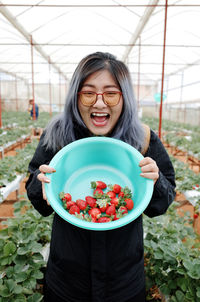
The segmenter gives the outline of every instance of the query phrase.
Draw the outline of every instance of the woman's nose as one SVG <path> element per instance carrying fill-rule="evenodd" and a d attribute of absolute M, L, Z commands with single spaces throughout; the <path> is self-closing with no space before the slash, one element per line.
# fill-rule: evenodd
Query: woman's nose
<path fill-rule="evenodd" d="M 105 107 L 108 106 L 104 103 L 103 99 L 103 95 L 99 94 L 97 96 L 96 104 L 95 102 L 94 106 L 99 107 Z"/>

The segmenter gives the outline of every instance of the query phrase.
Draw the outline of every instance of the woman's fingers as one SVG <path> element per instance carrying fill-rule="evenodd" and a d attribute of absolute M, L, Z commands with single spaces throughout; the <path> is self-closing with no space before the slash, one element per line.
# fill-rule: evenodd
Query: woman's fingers
<path fill-rule="evenodd" d="M 41 173 L 40 172 L 37 176 L 37 179 L 42 182 L 42 187 L 43 199 L 46 200 L 48 205 L 49 205 L 49 203 L 47 199 L 45 190 L 44 183 L 50 183 L 50 181 L 48 177 L 46 177 L 45 173 L 52 173 L 57 171 L 53 168 L 47 165 L 41 165 L 39 168 L 39 169 Z"/>
<path fill-rule="evenodd" d="M 57 171 L 54 169 L 54 168 L 44 164 L 39 167 L 40 172 L 45 173 L 52 173 Z"/>
<path fill-rule="evenodd" d="M 43 182 L 48 183 L 50 183 L 49 177 L 48 179 L 44 173 L 39 173 L 37 176 L 38 180 L 42 182 L 43 184 Z"/>
<path fill-rule="evenodd" d="M 46 192 L 45 191 L 44 184 L 42 181 L 42 189 L 43 195 L 43 199 L 46 200 L 47 204 L 50 205 L 49 201 L 47 199 Z"/>
<path fill-rule="evenodd" d="M 139 174 L 143 177 L 154 180 L 154 184 L 156 182 L 159 176 L 159 169 L 156 163 L 152 158 L 148 157 L 147 157 L 140 161 L 139 165 L 141 168 L 141 174 Z"/>

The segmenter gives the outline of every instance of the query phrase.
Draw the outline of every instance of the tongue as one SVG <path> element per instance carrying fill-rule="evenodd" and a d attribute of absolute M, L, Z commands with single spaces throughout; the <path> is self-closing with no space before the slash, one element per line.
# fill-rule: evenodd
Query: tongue
<path fill-rule="evenodd" d="M 106 120 L 106 116 L 96 116 L 92 118 L 98 123 L 101 123 L 105 121 Z"/>

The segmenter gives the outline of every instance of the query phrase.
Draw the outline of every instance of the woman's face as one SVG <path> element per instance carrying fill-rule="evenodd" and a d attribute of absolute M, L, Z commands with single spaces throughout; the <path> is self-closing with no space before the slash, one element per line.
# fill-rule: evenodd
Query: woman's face
<path fill-rule="evenodd" d="M 112 131 L 116 124 L 119 118 L 122 111 L 123 105 L 123 97 L 121 96 L 118 104 L 111 107 L 105 104 L 102 98 L 102 95 L 98 95 L 96 103 L 88 107 L 83 104 L 80 100 L 80 95 L 78 98 L 78 108 L 82 118 L 85 124 L 91 133 L 95 135 L 101 135 L 106 136 Z M 115 81 L 109 71 L 103 70 L 94 73 L 87 78 L 83 84 L 81 91 L 95 92 L 100 94 L 106 92 L 116 91 L 116 92 L 120 91 L 120 88 Z"/>

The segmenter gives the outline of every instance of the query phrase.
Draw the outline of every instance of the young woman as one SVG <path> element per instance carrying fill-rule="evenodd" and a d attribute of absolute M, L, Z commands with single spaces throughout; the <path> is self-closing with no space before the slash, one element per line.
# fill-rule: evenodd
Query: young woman
<path fill-rule="evenodd" d="M 35 208 L 44 216 L 50 215 L 53 211 L 46 198 L 43 184 L 49 181 L 45 174 L 55 172 L 48 164 L 52 158 L 61 148 L 74 141 L 83 138 L 100 135 L 119 139 L 131 145 L 141 152 L 144 144 L 144 129 L 137 115 L 137 110 L 129 72 L 124 63 L 116 59 L 112 54 L 97 52 L 86 57 L 79 63 L 72 78 L 63 113 L 52 120 L 43 133 L 35 153 L 29 165 L 30 176 L 26 185 L 28 196 Z M 55 213 L 53 224 L 49 258 L 45 278 L 46 282 L 45 291 L 45 301 L 62 302 L 145 302 L 145 284 L 142 215 L 127 225 L 117 229 L 106 231 L 90 231 L 72 225 L 64 220 Z M 154 189 L 152 198 L 144 214 L 152 217 L 165 213 L 175 195 L 175 178 L 173 166 L 163 145 L 156 134 L 151 130 L 149 147 L 140 164 L 141 170 L 141 176 L 154 180 Z"/>

